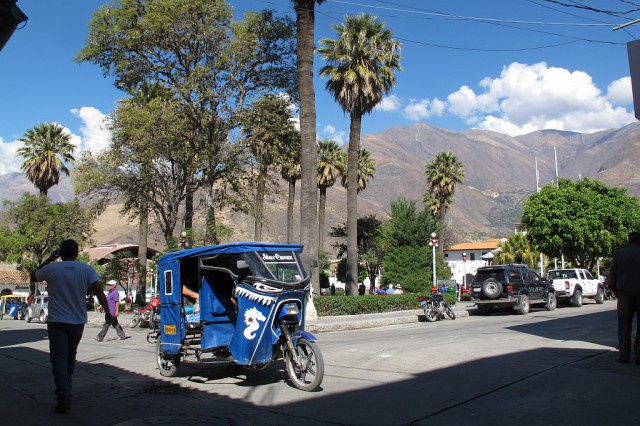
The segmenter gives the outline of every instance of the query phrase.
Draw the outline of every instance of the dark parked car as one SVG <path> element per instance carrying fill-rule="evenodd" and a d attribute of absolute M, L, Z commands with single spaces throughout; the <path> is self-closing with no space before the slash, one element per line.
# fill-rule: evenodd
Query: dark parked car
<path fill-rule="evenodd" d="M 523 264 L 510 264 L 506 265 L 494 265 L 479 268 L 471 284 L 471 297 L 478 309 L 485 314 L 489 314 L 494 307 L 512 307 L 521 314 L 526 315 L 529 311 L 531 305 L 542 304 L 548 310 L 554 310 L 556 306 L 555 290 L 552 283 L 543 278 Z"/>

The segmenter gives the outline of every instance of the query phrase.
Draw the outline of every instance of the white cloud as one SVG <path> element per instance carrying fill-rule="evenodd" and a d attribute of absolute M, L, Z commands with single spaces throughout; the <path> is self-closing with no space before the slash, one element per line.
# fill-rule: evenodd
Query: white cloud
<path fill-rule="evenodd" d="M 410 120 L 415 121 L 426 119 L 434 115 L 443 115 L 445 108 L 445 103 L 437 98 L 432 99 L 434 100 L 426 99 L 418 100 L 414 99 L 410 99 L 409 104 L 404 109 L 404 116 Z"/>
<path fill-rule="evenodd" d="M 8 173 L 19 172 L 21 166 L 23 162 L 22 158 L 17 156 L 16 153 L 19 148 L 23 146 L 23 143 L 18 141 L 6 142 L 0 137 L 0 158 L 3 160 L 0 160 L 0 176 Z"/>
<path fill-rule="evenodd" d="M 612 103 L 627 104 L 629 95 L 629 83 L 625 78 L 617 80 L 609 86 L 607 96 L 603 95 L 587 73 L 548 66 L 545 62 L 532 65 L 514 63 L 504 68 L 498 78 L 485 78 L 478 84 L 484 92 L 478 94 L 468 86 L 462 86 L 459 90 L 448 95 L 447 100 L 447 112 L 465 119 L 468 124 L 474 123 L 479 128 L 514 135 L 524 134 L 537 130 L 552 128 L 587 133 L 626 125 L 634 120 L 633 114 L 621 107 L 614 107 Z"/>
<path fill-rule="evenodd" d="M 399 110 L 401 106 L 401 102 L 399 98 L 394 95 L 390 95 L 390 96 L 383 98 L 381 102 L 376 106 L 375 110 L 386 111 L 395 111 Z"/>
<path fill-rule="evenodd" d="M 607 98 L 613 102 L 617 104 L 624 105 L 630 104 L 633 102 L 631 81 L 631 77 L 624 77 L 610 83 L 607 90 Z"/>
<path fill-rule="evenodd" d="M 322 135 L 334 141 L 340 145 L 344 145 L 347 140 L 347 131 L 338 131 L 333 125 L 329 124 L 324 127 L 322 131 Z"/>
<path fill-rule="evenodd" d="M 74 136 L 73 143 L 77 146 L 80 151 L 88 150 L 95 154 L 103 150 L 109 145 L 110 133 L 106 126 L 108 117 L 97 109 L 93 107 L 82 107 L 79 109 L 72 109 L 70 112 L 82 120 L 84 124 L 79 128 L 83 137 Z"/>

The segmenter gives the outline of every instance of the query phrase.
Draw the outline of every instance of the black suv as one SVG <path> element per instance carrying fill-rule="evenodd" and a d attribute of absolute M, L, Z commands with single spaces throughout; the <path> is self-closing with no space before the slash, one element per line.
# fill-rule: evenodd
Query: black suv
<path fill-rule="evenodd" d="M 523 264 L 510 264 L 506 265 L 496 265 L 477 268 L 477 272 L 471 284 L 471 296 L 477 308 L 484 314 L 489 314 L 494 307 L 512 307 L 522 315 L 528 314 L 531 304 L 544 304 L 545 309 L 550 311 L 556 309 L 556 302 L 555 291 L 552 283 L 543 278 Z"/>

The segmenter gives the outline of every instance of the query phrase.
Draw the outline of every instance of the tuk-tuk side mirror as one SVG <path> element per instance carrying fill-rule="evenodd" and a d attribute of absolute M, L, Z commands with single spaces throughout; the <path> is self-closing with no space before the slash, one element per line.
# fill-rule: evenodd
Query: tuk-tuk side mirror
<path fill-rule="evenodd" d="M 312 259 L 314 260 L 311 260 L 311 268 L 316 268 L 318 267 L 318 263 L 316 259 Z"/>

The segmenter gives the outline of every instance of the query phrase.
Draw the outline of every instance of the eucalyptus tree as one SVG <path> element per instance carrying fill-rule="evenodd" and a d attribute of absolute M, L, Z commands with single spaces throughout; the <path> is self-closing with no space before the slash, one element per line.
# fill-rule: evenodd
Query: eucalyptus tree
<path fill-rule="evenodd" d="M 446 213 L 452 202 L 454 193 L 457 185 L 461 184 L 464 178 L 464 166 L 452 152 L 439 152 L 425 167 L 425 175 L 427 179 L 427 192 L 425 193 L 424 202 L 431 212 L 443 222 Z"/>
<path fill-rule="evenodd" d="M 322 39 L 318 51 L 326 61 L 326 65 L 321 68 L 320 75 L 327 78 L 326 88 L 350 117 L 350 131 L 348 153 L 347 210 L 348 248 L 346 294 L 357 295 L 357 172 L 359 163 L 358 158 L 362 117 L 371 112 L 382 99 L 383 95 L 390 92 L 395 85 L 395 72 L 400 69 L 400 44 L 394 39 L 391 31 L 373 15 L 361 14 L 357 16 L 347 16 L 345 23 L 332 26 L 337 32 L 337 39 Z"/>
<path fill-rule="evenodd" d="M 293 124 L 293 117 L 288 100 L 280 96 L 269 95 L 259 99 L 246 110 L 241 119 L 247 147 L 251 154 L 248 163 L 252 178 L 249 180 L 254 182 L 254 200 L 251 210 L 255 218 L 254 237 L 256 241 L 262 240 L 262 230 L 265 220 L 264 209 L 264 200 L 269 188 L 269 184 L 274 184 L 272 177 L 274 171 L 278 170 L 283 161 L 283 154 L 286 150 L 299 135 Z"/>
<path fill-rule="evenodd" d="M 317 158 L 315 92 L 313 79 L 314 59 L 315 4 L 322 4 L 325 0 L 292 0 L 296 14 L 297 66 L 297 83 L 300 99 L 301 168 L 300 235 L 301 242 L 305 247 L 302 257 L 306 267 L 311 270 L 313 261 L 318 259 L 317 235 L 318 215 L 317 208 L 318 200 L 316 184 L 316 162 Z M 312 286 L 314 294 L 320 294 L 320 288 L 317 274 L 312 274 Z"/>
<path fill-rule="evenodd" d="M 50 188 L 59 183 L 60 173 L 69 176 L 69 170 L 66 164 L 74 162 L 73 152 L 76 146 L 70 142 L 71 136 L 61 125 L 54 123 L 41 123 L 26 131 L 23 137 L 18 139 L 25 145 L 17 150 L 17 154 L 25 159 L 20 169 L 25 172 L 27 177 L 38 189 L 41 197 L 46 197 Z"/>
<path fill-rule="evenodd" d="M 120 100 L 111 118 L 109 126 L 112 133 L 110 144 L 104 152 L 96 154 L 85 153 L 79 162 L 74 175 L 75 192 L 103 202 L 117 198 L 123 200 L 123 213 L 137 215 L 144 220 L 147 211 L 152 211 L 167 244 L 171 245 L 174 230 L 179 219 L 179 205 L 185 199 L 186 189 L 193 175 L 192 153 L 186 142 L 190 128 L 179 103 L 168 90 L 157 85 L 144 86 L 133 97 Z"/>
<path fill-rule="evenodd" d="M 198 169 L 186 180 L 193 181 L 193 188 L 186 190 L 184 223 L 187 228 L 191 227 L 193 214 L 193 195 L 199 187 L 207 190 L 208 218 L 215 217 L 209 212 L 224 201 L 225 190 L 233 185 L 231 179 L 224 181 L 229 174 L 238 170 L 234 161 L 241 155 L 228 145 L 233 144 L 239 125 L 238 114 L 252 102 L 266 93 L 287 92 L 296 99 L 295 82 L 295 55 L 296 47 L 293 22 L 287 17 L 277 18 L 270 11 L 248 12 L 242 20 L 234 20 L 228 4 L 222 0 L 117 0 L 101 7 L 90 20 L 88 40 L 77 56 L 76 61 L 86 61 L 100 66 L 105 74 L 115 76 L 115 85 L 129 93 L 147 81 L 156 81 L 169 89 L 182 106 L 189 123 L 188 137 L 185 141 L 192 154 L 187 160 L 198 163 Z M 182 139 L 182 135 L 174 135 L 176 139 Z M 188 170 L 189 166 L 183 165 L 182 170 Z"/>
<path fill-rule="evenodd" d="M 324 252 L 324 225 L 326 205 L 327 189 L 333 186 L 340 175 L 345 173 L 346 169 L 346 154 L 335 141 L 327 139 L 318 141 L 317 183 L 319 191 L 319 207 L 318 211 L 319 227 L 319 250 Z"/>

